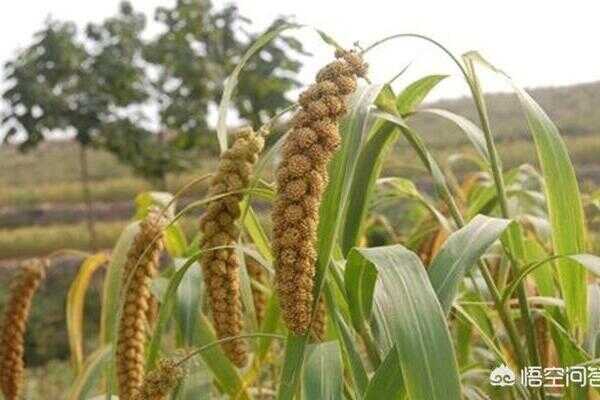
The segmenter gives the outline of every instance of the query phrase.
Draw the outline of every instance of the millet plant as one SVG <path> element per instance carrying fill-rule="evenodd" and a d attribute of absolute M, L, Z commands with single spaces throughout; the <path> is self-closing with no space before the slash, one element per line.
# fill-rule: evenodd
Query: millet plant
<path fill-rule="evenodd" d="M 527 93 L 475 51 L 457 58 L 437 41 L 417 34 L 400 34 L 383 39 L 365 48 L 342 49 L 332 38 L 318 31 L 336 58 L 325 61 L 313 84 L 299 95 L 298 102 L 262 126 L 227 135 L 227 113 L 248 60 L 281 33 L 301 27 L 284 24 L 258 38 L 225 83 L 217 126 L 221 154 L 216 173 L 197 178 L 174 195 L 149 191 L 138 198 L 137 218 L 125 229 L 110 255 L 96 254 L 86 257 L 68 295 L 67 316 L 75 380 L 66 397 L 70 399 L 182 399 L 228 398 L 237 399 L 411 399 L 415 400 L 595 398 L 596 389 L 587 384 L 548 389 L 515 381 L 505 387 L 491 385 L 490 373 L 500 366 L 517 374 L 525 367 L 595 367 L 600 363 L 597 339 L 600 328 L 600 290 L 594 277 L 600 272 L 600 258 L 589 253 L 582 196 L 566 147 L 555 125 Z M 474 122 L 446 110 L 430 109 L 422 102 L 444 77 L 430 74 L 396 91 L 390 83 L 372 83 L 366 66 L 371 51 L 393 40 L 420 40 L 449 57 L 470 91 L 479 120 Z M 505 171 L 498 153 L 478 72 L 483 67 L 512 82 L 537 151 L 537 168 L 527 165 Z M 410 122 L 421 113 L 456 124 L 474 146 L 474 170 L 460 176 L 453 173 L 452 164 L 439 162 Z M 2 346 L 2 388 L 10 400 L 18 393 L 22 353 L 11 351 L 22 342 L 23 330 L 10 328 L 11 319 L 26 319 L 26 307 L 8 306 Z M 87 355 L 82 349 L 83 300 L 94 270 L 105 269 L 99 346 Z M 433 189 L 425 194 L 412 181 L 385 172 L 385 161 L 401 140 L 417 157 Z M 200 181 L 211 182 L 206 196 L 175 212 L 175 200 Z M 196 238 L 186 238 L 177 219 L 197 208 L 203 209 Z M 287 131 L 278 137 L 270 132 L 287 116 Z M 263 150 L 266 137 L 273 145 Z"/>

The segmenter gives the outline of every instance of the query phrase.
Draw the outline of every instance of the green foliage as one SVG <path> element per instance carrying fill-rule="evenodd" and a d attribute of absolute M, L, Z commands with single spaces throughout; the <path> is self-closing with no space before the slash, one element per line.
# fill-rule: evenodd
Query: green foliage
<path fill-rule="evenodd" d="M 150 204 L 160 206 L 171 223 L 165 228 L 166 251 L 161 260 L 161 275 L 150 284 L 160 303 L 159 315 L 150 333 L 145 358 L 149 369 L 164 355 L 183 365 L 190 374 L 171 395 L 172 399 L 212 398 L 259 399 L 267 396 L 282 399 L 432 399 L 491 398 L 544 399 L 545 391 L 516 384 L 509 389 L 489 386 L 489 372 L 504 363 L 514 370 L 529 364 L 570 366 L 597 363 L 595 343 L 598 333 L 598 288 L 591 284 L 588 304 L 582 265 L 594 274 L 600 273 L 600 257 L 584 253 L 587 232 L 582 211 L 597 212 L 597 194 L 581 197 L 572 164 L 558 130 L 543 111 L 525 92 L 517 88 L 540 157 L 540 172 L 530 165 L 502 168 L 480 84 L 473 68 L 474 54 L 459 60 L 440 44 L 422 35 L 397 35 L 425 40 L 450 56 L 472 90 L 479 121 L 445 110 L 424 108 L 421 103 L 444 76 L 434 74 L 410 84 L 396 95 L 389 85 L 360 84 L 341 125 L 342 145 L 329 166 L 329 181 L 320 207 L 314 299 L 324 298 L 329 319 L 325 343 L 313 343 L 309 334 L 298 335 L 288 332 L 282 320 L 273 284 L 274 258 L 264 212 L 277 194 L 270 184 L 270 164 L 281 140 L 261 156 L 251 188 L 244 191 L 236 251 L 239 257 L 252 256 L 262 265 L 269 279 L 252 281 L 242 268 L 240 286 L 247 323 L 240 339 L 248 340 L 252 363 L 243 369 L 236 369 L 218 346 L 229 338 L 218 339 L 212 327 L 200 266 L 199 235 L 179 227 L 190 210 L 207 207 L 215 198 L 205 196 L 177 212 L 174 205 L 178 196 L 163 192 L 144 192 L 135 198 L 136 219 L 144 216 Z M 218 134 L 222 147 L 226 142 L 226 114 L 233 103 L 244 119 L 238 100 L 264 109 L 267 117 L 284 105 L 271 109 L 258 98 L 244 98 L 244 90 L 267 96 L 252 84 L 254 74 L 266 74 L 263 65 L 274 58 L 263 53 L 274 44 L 295 46 L 281 36 L 289 25 L 279 25 L 242 51 L 235 33 L 243 19 L 232 6 L 216 12 L 209 2 L 179 0 L 173 9 L 159 9 L 157 17 L 167 28 L 143 53 L 162 69 L 153 88 L 162 96 L 171 95 L 172 76 L 181 81 L 173 102 L 166 102 L 161 110 L 167 127 L 181 132 L 154 147 L 153 136 L 133 120 L 106 122 L 110 130 L 131 132 L 113 151 L 128 149 L 124 159 L 133 160 L 147 138 L 150 153 L 173 146 L 180 152 L 199 141 L 208 128 L 202 112 L 186 127 L 180 118 L 192 108 L 205 111 L 219 100 L 217 85 L 190 78 L 204 75 L 224 85 Z M 136 220 L 116 229 L 121 232 L 104 277 L 100 322 L 100 344 L 94 352 L 84 350 L 83 300 L 90 276 L 100 260 L 84 263 L 73 285 L 68 304 L 69 333 L 78 372 L 71 383 L 70 396 L 75 399 L 114 393 L 114 341 L 122 305 L 122 267 L 138 228 Z M 436 149 L 429 146 L 417 123 L 423 113 L 459 126 L 462 140 L 472 146 L 472 154 L 455 156 L 470 163 L 465 175 L 454 175 Z M 89 30 L 101 53 L 130 55 L 144 21 L 124 3 L 119 16 Z M 396 142 L 405 139 L 412 159 L 428 178 L 431 188 L 409 179 L 411 173 L 386 167 L 386 158 L 397 150 Z M 256 325 L 250 288 L 264 291 L 270 297 L 264 322 Z M 587 390 L 566 389 L 561 397 L 585 399 Z M 113 101 L 120 104 L 141 99 L 133 90 Z M 136 64 L 115 67 L 126 76 L 136 76 Z M 67 238 L 70 246 L 77 245 L 77 231 Z M 156 172 L 173 167 L 159 161 Z M 325 43 L 337 43 L 322 32 Z M 227 63 L 215 62 L 227 55 Z M 253 124 L 265 122 L 259 115 Z"/>

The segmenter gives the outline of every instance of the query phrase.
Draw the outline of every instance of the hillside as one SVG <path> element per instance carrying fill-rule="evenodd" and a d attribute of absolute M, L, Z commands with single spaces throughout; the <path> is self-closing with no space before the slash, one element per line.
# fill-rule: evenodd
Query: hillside
<path fill-rule="evenodd" d="M 593 82 L 578 85 L 558 87 L 548 87 L 531 89 L 527 91 L 540 105 L 559 128 L 564 137 L 578 137 L 590 135 L 600 142 L 600 86 L 600 82 Z M 525 120 L 515 94 L 496 93 L 487 95 L 486 99 L 492 125 L 496 137 L 501 141 L 524 139 L 528 139 Z M 441 145 L 464 141 L 453 126 L 435 117 L 419 117 L 416 125 L 423 133 L 431 143 Z M 427 107 L 447 109 L 477 122 L 477 115 L 471 99 L 466 97 L 452 100 L 444 100 L 428 104 Z"/>

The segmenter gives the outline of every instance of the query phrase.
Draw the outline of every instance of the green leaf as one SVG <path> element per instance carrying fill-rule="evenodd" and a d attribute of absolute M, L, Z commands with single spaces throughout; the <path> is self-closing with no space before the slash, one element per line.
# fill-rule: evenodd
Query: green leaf
<path fill-rule="evenodd" d="M 250 399 L 250 396 L 240 375 L 237 370 L 221 350 L 220 346 L 212 346 L 199 353 L 203 360 L 218 382 L 223 391 L 233 398 L 243 400 Z M 197 342 L 198 347 L 206 346 L 217 341 L 217 338 L 207 318 L 202 314 L 198 321 L 198 335 Z"/>
<path fill-rule="evenodd" d="M 596 283 L 588 285 L 589 294 L 588 301 L 588 322 L 589 322 L 583 345 L 584 349 L 594 358 L 598 357 L 600 353 L 600 286 Z"/>
<path fill-rule="evenodd" d="M 343 371 L 341 353 L 337 341 L 331 341 L 308 346 L 303 383 L 303 394 L 306 399 L 315 400 L 339 400 L 343 399 L 342 392 L 343 378 L 342 373 Z"/>
<path fill-rule="evenodd" d="M 443 173 L 436 160 L 426 147 L 420 137 L 416 132 L 406 125 L 403 119 L 393 114 L 382 112 L 373 112 L 375 116 L 397 126 L 403 135 L 416 152 L 419 158 L 432 177 L 435 191 L 442 201 L 449 203 L 453 203 L 454 201 Z"/>
<path fill-rule="evenodd" d="M 264 257 L 267 261 L 271 262 L 273 259 L 272 251 L 269 239 L 262 226 L 258 217 L 252 207 L 248 207 L 244 220 L 244 226 L 246 230 L 262 257 Z M 244 205 L 242 205 L 240 209 L 244 209 Z"/>
<path fill-rule="evenodd" d="M 398 355 L 396 348 L 392 347 L 381 364 L 377 369 L 371 379 L 364 395 L 364 400 L 370 400 L 389 399 L 391 400 L 400 399 L 402 394 L 402 390 L 404 383 L 402 377 Z"/>
<path fill-rule="evenodd" d="M 178 221 L 176 221 L 165 228 L 164 235 L 165 247 L 170 256 L 175 258 L 184 256 L 188 248 L 187 238 L 185 234 Z"/>
<path fill-rule="evenodd" d="M 111 259 L 104 282 L 103 298 L 100 333 L 101 343 L 106 345 L 113 341 L 117 322 L 117 316 L 119 312 L 119 305 L 123 268 L 127 258 L 127 255 L 132 244 L 135 236 L 139 231 L 139 222 L 133 222 L 126 227 L 121 234 L 112 252 Z"/>
<path fill-rule="evenodd" d="M 448 76 L 446 75 L 429 75 L 414 82 L 404 89 L 398 96 L 396 100 L 396 107 L 398 112 L 403 116 L 412 112 L 418 107 L 433 88 L 444 79 Z"/>
<path fill-rule="evenodd" d="M 452 122 L 458 126 L 466 135 L 482 158 L 483 160 L 488 161 L 489 157 L 484 135 L 480 128 L 468 119 L 464 117 L 443 109 L 424 109 L 418 111 L 420 112 L 439 116 Z"/>
<path fill-rule="evenodd" d="M 580 254 L 586 252 L 586 230 L 582 202 L 577 180 L 566 146 L 556 126 L 536 102 L 521 88 L 509 79 L 517 94 L 528 123 L 529 130 L 533 137 L 542 171 L 549 215 L 552 228 L 552 238 L 555 254 Z M 567 259 L 561 259 L 556 262 L 558 270 L 559 280 L 566 306 L 567 316 L 571 326 L 571 330 L 576 332 L 578 337 L 586 328 L 587 314 L 585 305 L 587 305 L 587 271 L 577 262 Z M 507 77 L 504 73 L 494 67 L 476 52 L 465 54 L 466 58 L 476 61 Z"/>
<path fill-rule="evenodd" d="M 526 266 L 521 270 L 519 274 L 504 291 L 503 296 L 503 300 L 505 301 L 510 297 L 517 287 L 528 275 L 549 262 L 562 259 L 569 259 L 574 261 L 585 268 L 593 274 L 600 277 L 600 257 L 589 254 L 579 254 L 577 255 L 558 255 L 549 257 L 545 259 Z"/>
<path fill-rule="evenodd" d="M 198 315 L 200 314 L 200 302 L 203 297 L 204 284 L 200 266 L 197 262 L 193 262 L 188 268 L 182 278 L 177 288 L 176 317 L 181 346 L 190 346 L 194 344 L 194 340 L 197 328 Z M 176 270 L 180 269 L 186 264 L 186 260 L 182 259 L 174 259 Z"/>
<path fill-rule="evenodd" d="M 398 138 L 399 132 L 392 124 L 387 123 L 380 124 L 378 129 L 371 135 L 358 157 L 355 176 L 354 176 L 350 190 L 348 207 L 345 210 L 343 230 L 340 238 L 343 254 L 347 254 L 348 251 L 357 244 L 363 228 L 363 223 L 369 207 L 377 179 L 381 172 L 384 160 Z"/>
<path fill-rule="evenodd" d="M 276 332 L 277 330 L 281 312 L 277 295 L 276 294 L 272 294 L 269 300 L 265 314 L 265 317 L 260 328 L 260 333 L 267 333 L 271 334 Z M 270 345 L 273 340 L 272 336 L 266 336 L 260 338 L 256 357 L 262 362 L 265 358 L 267 356 Z"/>
<path fill-rule="evenodd" d="M 393 114 L 397 114 L 396 107 L 396 98 L 392 88 L 390 84 L 386 84 L 382 89 L 377 97 L 375 101 L 375 105 L 380 109 L 386 112 L 392 113 Z"/>
<path fill-rule="evenodd" d="M 543 175 L 550 222 L 552 226 L 552 237 L 555 252 L 559 254 L 577 254 L 585 252 L 585 224 L 582 203 L 576 176 L 565 144 L 554 124 L 528 94 L 519 89 L 519 98 L 526 113 L 529 127 L 534 138 Z M 566 259 L 559 259 L 557 263 L 560 285 L 562 289 L 567 311 L 567 315 L 573 329 L 585 330 L 587 321 L 586 309 L 583 305 L 587 304 L 587 275 L 585 270 L 579 263 Z"/>
<path fill-rule="evenodd" d="M 323 31 L 316 28 L 316 32 L 325 43 L 337 49 L 341 49 L 342 47 L 329 35 Z"/>
<path fill-rule="evenodd" d="M 344 320 L 335 302 L 329 282 L 326 282 L 325 293 L 327 301 L 328 311 L 333 321 L 337 332 L 349 363 L 356 390 L 359 394 L 365 392 L 368 382 L 367 373 L 363 364 L 359 350 L 355 339 L 349 327 Z"/>
<path fill-rule="evenodd" d="M 461 391 L 458 368 L 450 335 L 444 314 L 422 264 L 416 255 L 399 245 L 374 248 L 355 248 L 349 253 L 347 265 L 358 264 L 364 268 L 376 269 L 378 277 L 376 288 L 379 298 L 386 298 L 385 304 L 389 307 L 385 316 L 388 330 L 398 355 L 403 379 L 408 396 L 413 399 L 430 399 L 459 400 Z"/>
<path fill-rule="evenodd" d="M 167 208 L 165 215 L 169 218 L 172 218 L 175 213 L 175 202 L 173 201 L 174 197 L 171 193 L 167 192 L 151 191 L 147 191 L 141 193 L 136 196 L 134 201 L 135 205 L 136 213 L 135 215 L 136 219 L 142 219 L 147 216 L 149 207 L 154 205 L 163 209 Z"/>
<path fill-rule="evenodd" d="M 431 284 L 445 313 L 449 313 L 457 293 L 460 284 L 468 271 L 494 242 L 498 240 L 510 223 L 509 220 L 493 218 L 482 215 L 478 215 L 464 227 L 450 235 L 430 265 L 428 272 Z"/>
<path fill-rule="evenodd" d="M 111 358 L 112 351 L 111 344 L 100 348 L 90 355 L 84 366 L 82 371 L 78 374 L 74 382 L 71 386 L 68 396 L 68 400 L 86 400 L 95 386 L 99 381 L 104 371 L 104 368 Z"/>
<path fill-rule="evenodd" d="M 362 327 L 370 318 L 373 306 L 373 297 L 375 288 L 375 284 L 377 280 L 377 270 L 370 268 L 365 268 L 361 263 L 348 263 L 344 271 L 344 280 L 349 306 L 350 314 L 352 322 L 356 330 L 360 330 Z"/>
<path fill-rule="evenodd" d="M 161 299 L 161 305 L 152 337 L 151 336 L 146 355 L 146 367 L 149 371 L 154 368 L 159 355 L 160 348 L 162 337 L 166 331 L 170 319 L 177 305 L 177 294 L 179 286 L 182 281 L 185 274 L 192 265 L 197 265 L 197 260 L 200 256 L 200 252 L 189 258 L 184 264 L 180 266 L 170 279 L 166 290 Z"/>
<path fill-rule="evenodd" d="M 217 136 L 221 153 L 227 149 L 227 115 L 230 107 L 233 94 L 238 82 L 238 78 L 244 67 L 250 58 L 283 32 L 289 29 L 301 27 L 299 25 L 293 24 L 283 24 L 275 29 L 267 31 L 257 38 L 243 56 L 238 64 L 226 80 L 218 112 L 217 131 Z"/>

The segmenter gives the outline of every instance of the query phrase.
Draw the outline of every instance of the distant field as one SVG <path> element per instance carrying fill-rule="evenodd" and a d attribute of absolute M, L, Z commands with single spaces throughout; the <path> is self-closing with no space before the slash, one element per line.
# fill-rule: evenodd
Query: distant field
<path fill-rule="evenodd" d="M 23 154 L 10 146 L 0 145 L 0 259 L 38 255 L 64 247 L 86 249 L 88 238 L 83 219 L 85 214 L 81 189 L 77 144 L 69 142 L 47 142 L 35 150 Z M 570 87 L 538 89 L 530 91 L 561 129 L 584 192 L 589 192 L 600 184 L 600 115 L 597 111 L 600 106 L 600 82 Z M 149 182 L 133 174 L 130 169 L 106 152 L 91 149 L 89 159 L 92 198 L 98 205 L 98 237 L 100 247 L 111 247 L 130 213 L 133 200 L 138 193 L 153 189 Z M 513 96 L 502 94 L 488 95 L 494 132 L 499 142 L 499 150 L 505 170 L 524 163 L 537 164 L 537 156 L 523 117 Z M 473 167 L 467 163 L 449 164 L 448 159 L 457 154 L 475 154 L 464 133 L 440 118 L 429 116 L 418 116 L 411 122 L 420 133 L 442 166 L 449 168 L 459 176 Z M 423 170 L 414 153 L 401 139 L 384 166 L 384 174 L 413 178 L 425 188 L 429 186 Z M 196 166 L 182 174 L 167 176 L 168 191 L 175 192 L 194 179 L 212 171 L 216 162 L 216 157 L 198 154 Z M 472 104 L 468 98 L 436 102 L 427 107 L 447 109 L 476 121 Z M 206 191 L 206 181 L 193 186 L 184 196 L 189 200 L 201 197 Z M 193 230 L 193 223 L 188 223 L 189 229 Z"/>
<path fill-rule="evenodd" d="M 39 150 L 23 155 L 10 148 L 0 148 L 0 207 L 28 207 L 42 203 L 79 203 L 83 201 L 78 172 L 79 168 L 76 162 L 77 147 L 72 144 L 50 144 Z M 93 151 L 90 163 L 93 183 L 91 188 L 93 200 L 105 202 L 131 200 L 138 193 L 151 189 L 151 185 L 145 180 L 135 176 L 126 168 L 110 155 L 99 151 Z M 600 135 L 582 135 L 577 137 L 567 136 L 566 140 L 572 158 L 582 179 L 594 178 L 594 167 L 600 169 Z M 536 163 L 535 149 L 530 141 L 518 139 L 505 141 L 498 147 L 505 166 L 510 167 L 525 163 Z M 394 168 L 404 164 L 414 166 L 414 153 L 401 150 L 407 146 L 401 141 L 396 152 L 390 157 L 389 165 L 394 167 L 393 172 L 404 176 L 415 177 L 419 175 L 418 169 L 406 168 Z M 173 192 L 194 179 L 210 171 L 216 160 L 206 158 L 196 171 L 189 171 L 180 175 L 168 177 L 169 190 Z M 447 146 L 434 142 L 432 148 L 437 159 L 443 163 L 452 155 L 458 153 L 474 153 L 471 146 L 463 143 L 457 146 Z M 189 193 L 201 193 L 206 188 L 206 184 L 198 184 Z M 459 135 L 451 131 L 448 135 Z M 600 176 L 596 175 L 595 179 L 600 181 Z"/>
<path fill-rule="evenodd" d="M 47 254 L 60 249 L 88 250 L 89 236 L 84 222 L 74 224 L 60 224 L 49 226 L 31 226 L 6 230 L 0 229 L 0 259 L 21 258 L 27 256 L 38 256 Z M 103 249 L 111 249 L 128 221 L 101 222 L 101 221 L 96 223 L 97 247 Z M 185 231 L 191 236 L 194 232 L 195 218 L 182 218 L 182 225 Z"/>

